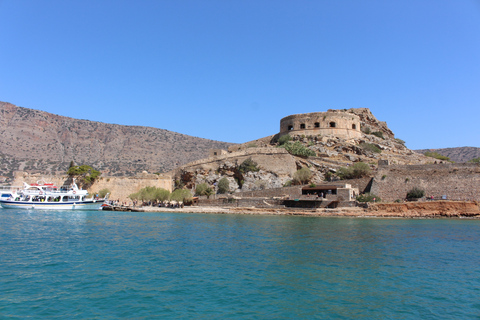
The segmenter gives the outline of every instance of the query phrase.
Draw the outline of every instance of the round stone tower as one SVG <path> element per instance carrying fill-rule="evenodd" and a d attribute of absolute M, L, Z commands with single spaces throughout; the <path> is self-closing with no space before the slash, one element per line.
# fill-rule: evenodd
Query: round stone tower
<path fill-rule="evenodd" d="M 320 112 L 292 115 L 282 118 L 280 122 L 280 133 L 281 135 L 289 133 L 297 135 L 332 135 L 338 137 L 349 139 L 350 138 L 359 138 L 363 135 L 360 129 L 360 118 L 355 114 L 339 110 L 329 110 L 326 112 Z"/>

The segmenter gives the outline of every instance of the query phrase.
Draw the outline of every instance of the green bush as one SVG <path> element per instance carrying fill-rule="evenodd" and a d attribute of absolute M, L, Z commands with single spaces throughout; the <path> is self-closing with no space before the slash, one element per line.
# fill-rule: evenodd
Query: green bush
<path fill-rule="evenodd" d="M 397 138 L 394 139 L 395 141 L 396 142 L 404 146 L 405 146 L 405 141 L 401 139 Z"/>
<path fill-rule="evenodd" d="M 103 188 L 105 189 L 101 189 L 98 193 L 98 195 L 100 198 L 104 198 L 108 193 L 109 195 L 110 191 L 108 188 Z"/>
<path fill-rule="evenodd" d="M 294 182 L 296 182 L 300 184 L 304 184 L 308 182 L 308 181 L 312 175 L 312 172 L 307 167 L 303 167 L 295 172 L 294 175 L 294 179 L 293 177 Z"/>
<path fill-rule="evenodd" d="M 292 139 L 290 135 L 288 134 L 284 134 L 286 135 L 282 135 L 278 140 L 278 142 L 279 146 L 280 146 L 286 143 Z"/>
<path fill-rule="evenodd" d="M 187 189 L 177 189 L 173 191 L 170 196 L 170 200 L 186 202 L 190 202 L 192 200 L 192 196 L 191 192 Z"/>
<path fill-rule="evenodd" d="M 379 131 L 375 131 L 377 132 L 372 132 L 371 134 L 376 136 L 382 139 L 385 139 L 383 135 L 383 132 Z"/>
<path fill-rule="evenodd" d="M 422 189 L 415 187 L 408 191 L 407 194 L 406 198 L 409 199 L 417 199 L 421 198 L 425 196 L 425 191 Z"/>
<path fill-rule="evenodd" d="M 368 127 L 363 127 L 362 126 L 361 131 L 366 134 L 370 134 L 371 133 L 371 129 Z"/>
<path fill-rule="evenodd" d="M 210 186 L 206 183 L 201 183 L 197 185 L 195 191 L 196 195 L 209 195 L 212 190 Z"/>
<path fill-rule="evenodd" d="M 167 190 L 162 188 L 157 188 L 153 186 L 148 186 L 141 189 L 137 192 L 129 195 L 128 197 L 133 200 L 152 201 L 163 201 L 169 199 L 171 193 Z"/>
<path fill-rule="evenodd" d="M 450 159 L 449 157 L 445 156 L 442 155 L 436 152 L 428 151 L 424 153 L 425 156 L 435 158 L 435 159 L 449 161 Z"/>
<path fill-rule="evenodd" d="M 306 147 L 301 143 L 297 141 L 298 142 L 293 143 L 291 142 L 287 142 L 281 147 L 284 147 L 289 153 L 293 155 L 305 157 L 312 156 L 316 156 L 316 152 Z"/>
<path fill-rule="evenodd" d="M 372 152 L 377 153 L 381 153 L 381 149 L 376 146 L 375 144 L 366 143 L 362 143 L 359 145 L 363 150 Z"/>
<path fill-rule="evenodd" d="M 218 193 L 220 194 L 224 194 L 228 192 L 230 188 L 229 187 L 229 180 L 225 177 L 222 177 L 218 183 Z"/>
<path fill-rule="evenodd" d="M 337 170 L 337 176 L 341 179 L 353 179 L 360 178 L 371 175 L 371 170 L 369 165 L 363 162 L 358 162 L 353 165 L 349 167 L 342 167 Z"/>
<path fill-rule="evenodd" d="M 256 172 L 260 170 L 258 167 L 258 164 L 250 158 L 249 158 L 242 162 L 242 163 L 239 167 L 239 171 L 243 174 L 249 172 Z"/>
<path fill-rule="evenodd" d="M 87 186 L 92 185 L 95 181 L 101 174 L 100 172 L 87 165 L 83 165 L 79 166 L 72 166 L 68 169 L 67 174 L 72 177 L 74 177 L 77 179 L 80 186 Z"/>
<path fill-rule="evenodd" d="M 468 161 L 468 162 L 475 163 L 480 163 L 480 156 L 479 158 L 475 158 Z"/>
<path fill-rule="evenodd" d="M 375 195 L 375 194 L 370 193 L 367 193 L 356 196 L 356 200 L 359 202 L 381 202 L 381 198 Z"/>

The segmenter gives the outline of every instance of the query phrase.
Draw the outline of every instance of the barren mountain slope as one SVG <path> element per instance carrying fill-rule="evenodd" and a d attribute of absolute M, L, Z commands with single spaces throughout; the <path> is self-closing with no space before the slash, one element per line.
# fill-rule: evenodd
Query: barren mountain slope
<path fill-rule="evenodd" d="M 23 170 L 33 172 L 53 173 L 66 171 L 72 160 L 77 164 L 87 164 L 109 175 L 131 175 L 146 170 L 150 172 L 164 172 L 170 170 L 176 166 L 208 156 L 209 149 L 216 148 L 227 149 L 230 143 L 222 142 L 199 138 L 165 130 L 150 127 L 117 125 L 84 120 L 79 120 L 16 106 L 10 103 L 0 102 L 0 155 L 2 159 L 0 174 L 10 177 L 13 170 Z"/>
<path fill-rule="evenodd" d="M 452 148 L 428 149 L 423 149 L 415 150 L 416 152 L 424 154 L 429 151 L 438 153 L 444 156 L 449 157 L 451 161 L 462 163 L 467 162 L 471 160 L 476 158 L 480 158 L 480 148 L 474 147 L 456 147 Z"/>

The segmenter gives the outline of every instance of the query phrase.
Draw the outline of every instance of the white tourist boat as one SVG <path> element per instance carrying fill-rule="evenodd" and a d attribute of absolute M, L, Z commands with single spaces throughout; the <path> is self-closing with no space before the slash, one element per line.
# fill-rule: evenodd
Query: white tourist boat
<path fill-rule="evenodd" d="M 108 194 L 105 198 L 99 199 L 89 195 L 87 191 L 79 188 L 74 181 L 69 188 L 59 188 L 51 183 L 40 183 L 30 184 L 24 183 L 23 188 L 11 188 L 10 192 L 3 191 L 0 199 L 0 203 L 3 208 L 28 209 L 79 210 L 99 210 L 102 205 L 107 200 Z"/>

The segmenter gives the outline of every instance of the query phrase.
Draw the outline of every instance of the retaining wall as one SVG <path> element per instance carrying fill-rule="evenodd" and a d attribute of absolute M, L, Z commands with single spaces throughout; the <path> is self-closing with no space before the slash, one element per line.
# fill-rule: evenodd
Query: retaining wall
<path fill-rule="evenodd" d="M 371 192 L 377 195 L 384 201 L 394 201 L 398 199 L 405 199 L 408 191 L 415 187 L 425 190 L 426 196 L 431 196 L 441 200 L 444 196 L 447 200 L 480 201 L 480 165 L 472 163 L 464 163 L 462 164 L 440 164 L 418 165 L 395 165 L 379 166 L 376 174 L 372 182 Z"/>

